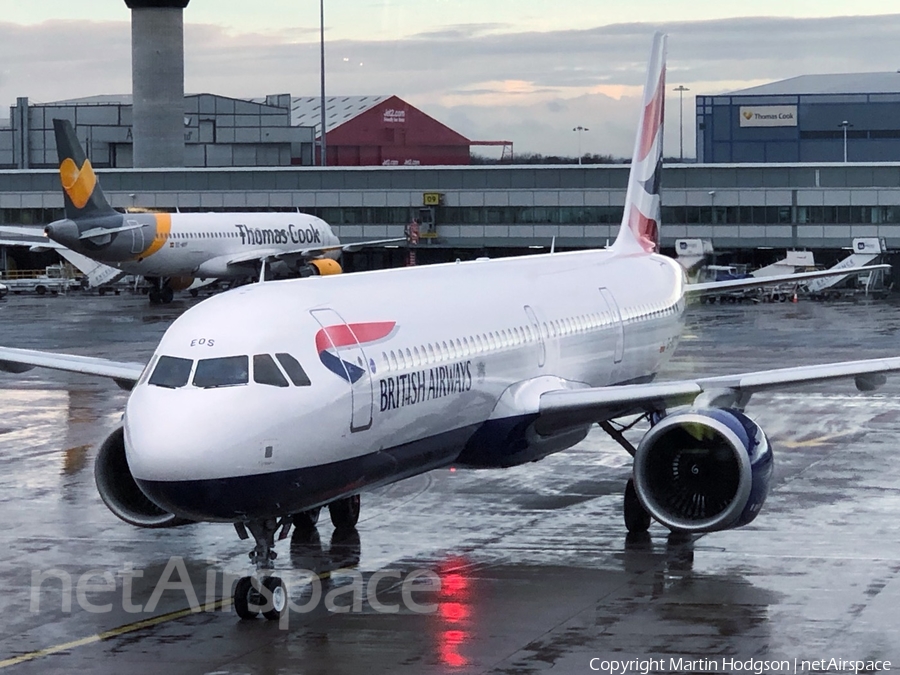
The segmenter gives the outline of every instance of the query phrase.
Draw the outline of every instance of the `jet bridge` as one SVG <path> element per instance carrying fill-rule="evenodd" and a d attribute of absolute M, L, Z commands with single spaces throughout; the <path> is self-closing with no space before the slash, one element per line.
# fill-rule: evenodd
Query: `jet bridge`
<path fill-rule="evenodd" d="M 714 253 L 714 249 L 711 241 L 700 239 L 677 239 L 675 243 L 676 257 L 677 262 L 682 266 L 690 279 L 694 280 L 700 274 L 702 265 L 706 259 Z"/>
<path fill-rule="evenodd" d="M 877 262 L 883 253 L 887 251 L 885 240 L 881 238 L 853 238 L 852 253 L 830 269 L 840 269 L 865 266 Z M 835 287 L 847 280 L 850 275 L 838 276 L 811 280 L 806 286 L 808 292 L 812 294 L 818 294 Z M 861 285 L 862 283 L 867 293 L 881 278 L 881 271 L 858 277 Z"/>
<path fill-rule="evenodd" d="M 760 277 L 790 274 L 812 270 L 815 266 L 814 255 L 812 251 L 798 251 L 790 250 L 786 252 L 786 257 L 772 264 L 751 272 L 751 276 Z"/>

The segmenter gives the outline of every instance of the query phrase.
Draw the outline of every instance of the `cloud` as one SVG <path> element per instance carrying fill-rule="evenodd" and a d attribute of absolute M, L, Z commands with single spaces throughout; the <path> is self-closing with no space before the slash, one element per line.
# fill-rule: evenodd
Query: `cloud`
<path fill-rule="evenodd" d="M 577 144 L 571 129 L 579 124 L 592 129 L 582 137 L 583 151 L 629 155 L 651 35 L 657 29 L 669 33 L 669 89 L 682 83 L 692 91 L 684 98 L 685 146 L 693 148 L 693 96 L 732 90 L 807 73 L 893 71 L 900 65 L 900 15 L 814 19 L 746 18 L 652 24 L 631 23 L 576 30 L 509 33 L 503 24 L 459 24 L 393 41 L 333 40 L 327 44 L 328 92 L 334 94 L 396 94 L 471 138 L 515 141 L 517 151 L 573 154 Z M 126 22 L 49 21 L 32 27 L 0 22 L 0 103 L 9 105 L 20 95 L 40 101 L 130 91 L 130 30 Z M 242 32 L 204 24 L 187 24 L 186 29 L 186 90 L 242 97 L 285 92 L 311 96 L 319 91 L 319 48 L 316 36 L 306 31 Z M 667 140 L 670 155 L 677 150 L 677 100 L 670 92 Z"/>

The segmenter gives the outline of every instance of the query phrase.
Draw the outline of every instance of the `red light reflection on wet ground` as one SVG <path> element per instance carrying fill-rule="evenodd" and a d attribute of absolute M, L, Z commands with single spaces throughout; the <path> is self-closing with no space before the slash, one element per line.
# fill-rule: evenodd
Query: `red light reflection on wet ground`
<path fill-rule="evenodd" d="M 440 623 L 437 637 L 439 657 L 441 663 L 452 668 L 461 668 L 469 665 L 469 661 L 462 653 L 470 634 L 463 629 L 471 614 L 468 600 L 470 581 L 466 574 L 467 561 L 455 558 L 445 561 L 436 572 L 441 580 L 441 586 L 437 616 Z"/>

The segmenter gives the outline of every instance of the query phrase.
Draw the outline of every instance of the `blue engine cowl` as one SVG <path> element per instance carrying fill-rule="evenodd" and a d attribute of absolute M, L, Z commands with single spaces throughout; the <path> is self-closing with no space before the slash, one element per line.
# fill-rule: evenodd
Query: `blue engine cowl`
<path fill-rule="evenodd" d="M 705 532 L 729 529 L 746 525 L 757 516 L 767 496 L 774 467 L 772 449 L 763 430 L 740 411 L 729 409 L 699 409 L 673 413 L 654 426 L 641 441 L 634 458 L 634 480 L 638 498 L 646 510 L 658 521 L 674 531 L 691 532 Z"/>

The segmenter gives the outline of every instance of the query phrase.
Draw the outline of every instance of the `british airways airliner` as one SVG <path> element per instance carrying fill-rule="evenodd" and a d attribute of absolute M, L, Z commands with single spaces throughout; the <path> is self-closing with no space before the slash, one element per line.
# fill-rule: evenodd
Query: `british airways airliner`
<path fill-rule="evenodd" d="M 100 496 L 114 514 L 134 526 L 154 528 L 204 521 L 233 523 L 240 537 L 255 540 L 251 558 L 257 571 L 236 583 L 233 600 L 238 616 L 278 618 L 286 611 L 286 588 L 273 571 L 276 532 L 313 527 L 324 505 L 338 529 L 356 526 L 363 491 L 445 466 L 503 468 L 534 461 L 577 444 L 599 422 L 634 456 L 633 475 L 625 487 L 624 516 L 628 531 L 646 531 L 652 519 L 677 532 L 708 532 L 739 527 L 755 519 L 766 497 L 773 468 L 773 450 L 762 429 L 742 412 L 754 392 L 793 384 L 852 377 L 861 390 L 881 385 L 885 373 L 900 370 L 900 357 L 655 383 L 655 377 L 677 347 L 687 296 L 819 276 L 826 272 L 688 286 L 678 262 L 658 254 L 665 38 L 658 35 L 654 42 L 621 230 L 609 249 L 467 262 L 249 285 L 215 296 L 187 310 L 165 333 L 148 365 L 0 347 L 0 367 L 13 373 L 40 366 L 109 377 L 131 390 L 122 425 L 111 433 L 99 450 L 94 471 Z M 614 430 L 610 419 L 644 413 L 653 425 L 636 448 Z"/>

